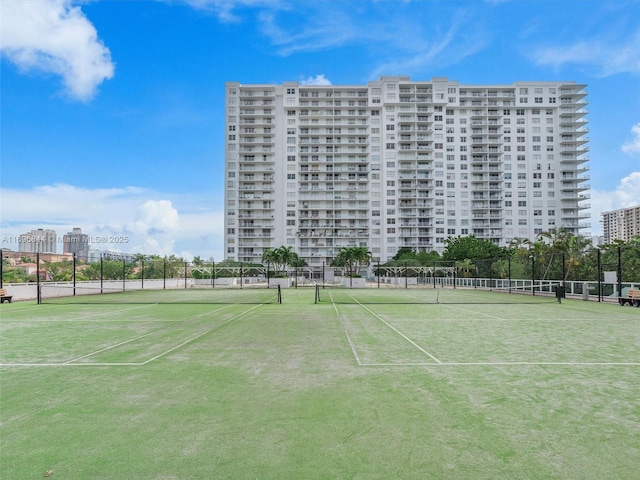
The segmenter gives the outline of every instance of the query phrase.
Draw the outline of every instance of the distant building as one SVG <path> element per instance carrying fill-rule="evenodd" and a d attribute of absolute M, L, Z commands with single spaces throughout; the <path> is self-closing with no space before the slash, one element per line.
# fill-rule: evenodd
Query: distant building
<path fill-rule="evenodd" d="M 22 253 L 57 253 L 57 235 L 55 231 L 50 229 L 36 229 L 18 236 L 18 251 Z"/>
<path fill-rule="evenodd" d="M 2 248 L 2 258 L 8 261 L 13 266 L 20 265 L 24 263 L 34 263 L 38 257 L 34 254 L 36 253 L 14 251 L 10 249 Z M 40 253 L 39 258 L 41 262 L 63 262 L 65 261 L 70 262 L 74 259 L 71 254 L 59 253 Z"/>
<path fill-rule="evenodd" d="M 129 253 L 118 252 L 103 250 L 91 250 L 89 253 L 88 262 L 91 263 L 100 262 L 101 259 L 108 260 L 124 260 L 128 262 L 131 262 L 135 261 L 135 254 Z"/>
<path fill-rule="evenodd" d="M 63 252 L 68 253 L 75 254 L 77 260 L 88 261 L 89 253 L 89 236 L 82 233 L 81 228 L 73 228 L 72 232 L 69 232 L 63 236 Z"/>
<path fill-rule="evenodd" d="M 632 207 L 614 210 L 602 213 L 604 243 L 607 244 L 617 239 L 625 241 L 629 241 L 633 238 L 640 235 L 640 205 Z"/>
<path fill-rule="evenodd" d="M 594 235 L 592 236 L 591 237 L 592 244 L 594 247 L 598 247 L 600 245 L 604 244 L 604 236 L 600 235 Z"/>

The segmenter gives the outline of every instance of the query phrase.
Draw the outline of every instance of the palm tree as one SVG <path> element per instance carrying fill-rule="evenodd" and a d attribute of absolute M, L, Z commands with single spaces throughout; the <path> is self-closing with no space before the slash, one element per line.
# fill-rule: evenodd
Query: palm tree
<path fill-rule="evenodd" d="M 355 247 L 345 247 L 341 248 L 337 255 L 331 263 L 331 266 L 340 267 L 346 267 L 349 276 L 356 276 L 362 267 L 369 265 L 372 258 L 371 252 L 365 247 Z"/>
<path fill-rule="evenodd" d="M 567 230 L 560 228 L 553 228 L 548 231 L 543 232 L 539 235 L 538 239 L 548 245 L 550 253 L 557 253 L 565 251 L 567 247 L 567 243 L 572 235 Z"/>
<path fill-rule="evenodd" d="M 284 269 L 296 262 L 297 254 L 293 250 L 291 246 L 280 246 L 276 250 L 280 259 L 280 263 L 281 263 Z"/>
<path fill-rule="evenodd" d="M 541 233 L 534 245 L 537 251 L 535 252 L 536 258 L 541 265 L 545 265 L 544 273 L 541 278 L 548 278 L 549 275 L 554 276 L 558 275 L 559 271 L 553 272 L 551 270 L 554 262 L 554 258 L 567 250 L 567 243 L 571 234 L 563 228 L 554 228 Z"/>
<path fill-rule="evenodd" d="M 299 258 L 298 254 L 293 251 L 291 246 L 282 246 L 275 248 L 270 248 L 265 250 L 262 256 L 262 261 L 273 265 L 275 275 L 283 275 L 286 273 L 287 267 L 296 266 L 302 266 L 303 261 Z"/>
<path fill-rule="evenodd" d="M 262 258 L 262 262 L 273 265 L 274 270 L 276 275 L 277 275 L 280 269 L 280 256 L 276 248 L 267 248 L 263 253 Z"/>
<path fill-rule="evenodd" d="M 549 272 L 553 263 L 554 257 L 563 256 L 565 261 L 564 267 L 565 269 L 563 280 L 566 280 L 575 274 L 586 252 L 592 245 L 591 240 L 581 236 L 577 236 L 563 229 L 555 228 L 541 234 L 534 245 L 536 248 L 536 256 L 541 258 L 547 254 L 549 258 L 543 278 L 546 278 L 548 272 L 549 274 L 561 276 L 557 262 L 554 272 Z"/>
<path fill-rule="evenodd" d="M 525 238 L 515 237 L 509 242 L 508 248 L 511 253 L 519 257 L 527 257 L 532 246 L 531 241 Z"/>
<path fill-rule="evenodd" d="M 580 265 L 585 254 L 592 246 L 592 240 L 581 236 L 576 236 L 571 234 L 567 239 L 566 244 L 566 252 L 567 256 L 566 261 L 566 271 L 564 281 L 571 277 L 576 271 Z"/>

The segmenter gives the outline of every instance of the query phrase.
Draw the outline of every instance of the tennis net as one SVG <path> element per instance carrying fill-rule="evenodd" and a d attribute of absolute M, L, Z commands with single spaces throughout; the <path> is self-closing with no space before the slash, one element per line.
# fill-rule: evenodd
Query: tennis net
<path fill-rule="evenodd" d="M 315 303 L 356 304 L 535 304 L 557 302 L 555 295 L 546 293 L 532 292 L 531 289 L 515 288 L 486 289 L 441 287 L 436 288 L 426 287 L 396 288 L 348 288 L 336 286 L 316 285 L 315 294 Z"/>
<path fill-rule="evenodd" d="M 213 288 L 172 288 L 127 290 L 121 285 L 82 285 L 78 286 L 58 285 L 51 285 L 43 283 L 40 290 L 40 303 L 77 304 L 229 304 L 273 304 L 282 303 L 282 297 L 280 285 L 266 286 L 247 286 L 242 288 L 226 286 L 217 286 Z"/>

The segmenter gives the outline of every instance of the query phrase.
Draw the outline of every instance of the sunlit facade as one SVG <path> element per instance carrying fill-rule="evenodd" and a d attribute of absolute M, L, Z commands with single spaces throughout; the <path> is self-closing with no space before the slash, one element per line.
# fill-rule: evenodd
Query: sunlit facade
<path fill-rule="evenodd" d="M 636 237 L 640 236 L 640 206 L 636 206 L 602 213 L 602 219 L 604 243 L 611 243 L 616 239 L 625 241 L 629 241 Z"/>
<path fill-rule="evenodd" d="M 447 236 L 472 235 L 505 246 L 515 237 L 534 240 L 540 232 L 561 227 L 575 234 L 586 234 L 589 227 L 586 205 L 588 181 L 586 86 L 570 82 L 518 82 L 508 85 L 469 85 L 443 78 L 415 82 L 408 77 L 384 77 L 363 85 L 310 86 L 292 82 L 259 85 L 228 82 L 226 86 L 225 201 L 225 257 L 245 262 L 258 261 L 267 247 L 290 246 L 312 266 L 330 262 L 342 246 L 367 246 L 377 261 L 386 262 L 403 246 L 419 251 L 443 251 Z"/>

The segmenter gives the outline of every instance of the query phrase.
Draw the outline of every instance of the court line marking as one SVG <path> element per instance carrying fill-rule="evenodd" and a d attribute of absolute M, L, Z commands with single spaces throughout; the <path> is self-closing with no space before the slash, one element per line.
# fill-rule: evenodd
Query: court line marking
<path fill-rule="evenodd" d="M 477 314 L 481 314 L 487 317 L 499 320 L 510 320 L 506 318 L 493 315 L 480 311 L 476 311 L 461 307 L 456 305 L 448 304 L 441 304 L 443 305 L 466 312 L 473 313 L 474 315 Z"/>
<path fill-rule="evenodd" d="M 426 366 L 640 366 L 640 362 L 553 362 L 549 361 L 537 362 L 525 362 L 521 361 L 509 362 L 442 362 L 416 344 L 409 338 L 401 332 L 396 329 L 370 309 L 352 297 L 361 306 L 393 330 L 436 361 L 437 363 L 428 362 L 430 363 L 421 362 L 411 363 L 358 363 L 359 366 L 366 367 L 385 367 Z M 507 320 L 507 319 L 486 314 L 491 318 L 499 320 Z M 475 312 L 459 307 L 453 307 L 464 311 Z"/>
<path fill-rule="evenodd" d="M 439 364 L 442 363 L 440 360 L 427 351 L 421 347 L 408 337 L 383 319 L 383 318 L 349 294 L 348 294 L 354 301 L 368 312 L 395 332 L 406 340 L 416 348 L 432 359 Z"/>
<path fill-rule="evenodd" d="M 338 310 L 336 304 L 332 303 L 334 309 L 337 315 L 343 331 L 347 339 L 349 345 L 357 363 L 360 367 L 362 364 L 358 354 L 355 348 L 355 346 L 350 337 L 347 329 L 342 319 L 342 316 Z M 331 294 L 328 295 L 332 298 Z"/>
<path fill-rule="evenodd" d="M 397 367 L 420 366 L 613 366 L 640 366 L 640 362 L 553 362 L 549 361 L 539 362 L 526 362 L 522 361 L 508 362 L 442 362 L 429 353 L 424 350 L 400 331 L 395 328 L 366 306 L 350 295 L 355 302 L 389 327 L 419 349 L 438 362 L 436 363 L 431 362 L 387 363 L 361 363 L 357 357 L 359 367 Z M 474 313 L 478 312 L 450 304 L 441 304 L 448 306 L 467 312 Z M 504 321 L 509 319 L 480 312 L 492 319 Z M 349 343 L 352 344 L 345 329 Z M 355 356 L 355 348 L 352 346 L 352 350 Z M 333 305 L 337 312 L 337 309 L 335 302 Z"/>
<path fill-rule="evenodd" d="M 230 322 L 258 307 L 259 305 L 253 306 L 253 308 L 239 314 L 207 330 L 173 347 L 168 350 L 145 361 L 140 363 L 140 365 L 145 365 L 174 351 L 189 343 L 194 341 L 203 336 L 211 332 L 220 328 Z M 195 315 L 184 320 L 185 321 L 203 317 L 219 311 L 225 308 L 229 308 L 232 305 L 227 305 L 210 311 Z"/>
<path fill-rule="evenodd" d="M 6 363 L 0 364 L 0 368 L 19 367 L 89 367 L 104 367 L 127 366 L 142 366 L 144 363 L 134 362 L 125 363 L 93 362 L 86 363 L 73 363 L 69 364 L 65 363 Z"/>
<path fill-rule="evenodd" d="M 435 366 L 439 367 L 456 366 L 613 366 L 636 366 L 640 367 L 640 362 L 547 362 L 530 362 L 516 361 L 514 362 L 441 362 L 437 364 L 431 362 L 427 363 L 364 363 L 360 366 L 367 367 L 399 367 L 422 366 Z"/>
<path fill-rule="evenodd" d="M 72 318 L 45 319 L 29 319 L 29 322 L 69 322 L 87 319 L 88 318 L 103 316 L 110 316 L 110 315 L 124 312 L 129 311 L 136 309 L 159 305 L 156 303 L 152 304 L 138 305 L 131 307 L 125 308 L 117 310 L 111 310 L 94 314 L 81 316 Z M 25 321 L 23 320 L 10 320 L 13 321 Z"/>
<path fill-rule="evenodd" d="M 585 367 L 597 366 L 608 367 L 640 367 L 640 362 L 445 362 L 435 363 L 431 362 L 429 363 L 362 363 L 358 366 L 365 367 L 435 367 L 439 368 L 450 367 L 466 367 L 483 366 L 487 367 L 500 366 L 552 366 Z M 36 364 L 28 363 L 22 363 L 0 364 L 0 367 L 104 367 L 127 366 L 144 366 L 152 360 L 148 360 L 144 362 L 110 363 L 105 362 L 97 363 L 40 363 Z M 172 349 L 172 351 L 189 342 L 207 334 L 209 330 Z M 171 352 L 167 351 L 154 359 Z"/>
<path fill-rule="evenodd" d="M 59 363 L 0 363 L 0 368 L 5 367 L 50 367 L 61 366 L 65 367 L 74 366 L 144 366 L 151 362 L 163 357 L 176 350 L 210 333 L 235 320 L 249 313 L 264 304 L 258 304 L 247 310 L 242 312 L 235 316 L 205 331 L 200 333 L 177 345 L 143 362 L 106 362 L 68 363 L 75 360 Z M 199 318 L 226 308 L 228 308 L 233 305 L 228 305 L 217 309 L 196 315 L 188 319 Z M 140 338 L 158 332 L 156 330 L 137 338 Z M 100 352 L 92 352 L 94 353 L 79 358 L 84 358 Z M 135 339 L 128 340 L 120 344 L 127 343 Z M 106 347 L 103 351 L 113 347 Z"/>
<path fill-rule="evenodd" d="M 63 363 L 70 363 L 86 358 L 111 349 L 116 348 L 120 346 L 156 333 L 162 330 L 167 328 L 166 325 L 145 334 L 111 345 L 90 353 L 65 362 Z M 189 317 L 185 319 L 179 320 L 175 320 L 171 321 L 173 324 L 185 322 L 193 319 L 200 318 L 207 315 L 217 312 L 227 307 L 222 307 L 216 309 Z M 167 320 L 161 322 L 167 323 L 169 321 Z"/>
<path fill-rule="evenodd" d="M 153 334 L 157 332 L 155 329 L 154 331 L 147 333 L 113 345 L 111 345 L 85 355 L 69 360 L 62 364 L 69 364 L 77 361 L 97 354 L 126 344 L 139 339 Z"/>

